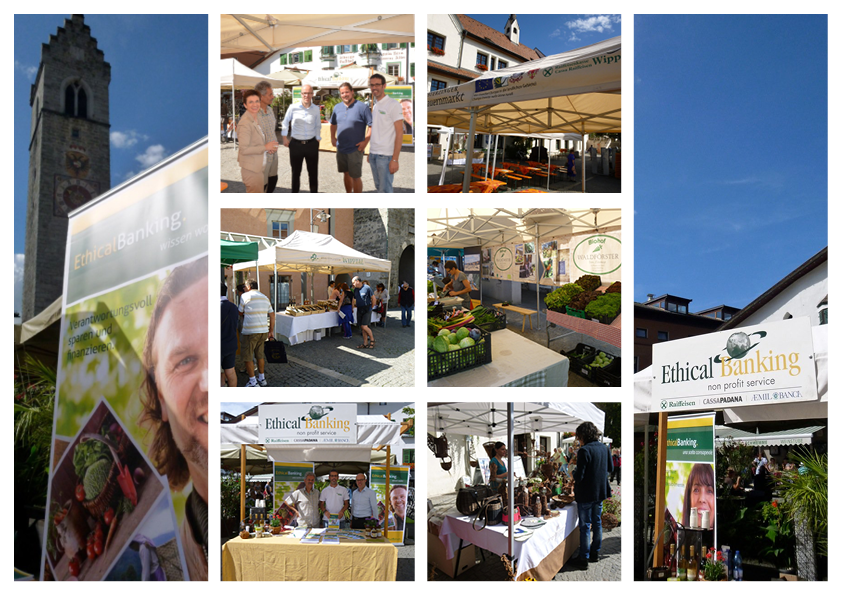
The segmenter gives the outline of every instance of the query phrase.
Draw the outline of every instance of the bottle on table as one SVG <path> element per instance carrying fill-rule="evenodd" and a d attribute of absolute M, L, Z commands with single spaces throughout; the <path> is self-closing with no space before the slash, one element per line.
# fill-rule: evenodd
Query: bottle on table
<path fill-rule="evenodd" d="M 689 549 L 689 556 L 687 560 L 687 581 L 696 581 L 698 578 L 698 570 L 699 560 L 695 552 L 695 546 L 690 544 Z"/>
<path fill-rule="evenodd" d="M 685 581 L 687 580 L 687 566 L 686 547 L 683 543 L 680 550 L 678 563 L 677 576 L 678 580 Z"/>
<path fill-rule="evenodd" d="M 742 561 L 741 555 L 739 550 L 737 550 L 734 557 L 734 565 L 733 580 L 738 581 L 742 581 L 743 578 Z"/>
<path fill-rule="evenodd" d="M 670 546 L 669 571 L 670 578 L 677 578 L 677 560 L 675 548 L 676 547 L 674 543 L 671 543 Z"/>
<path fill-rule="evenodd" d="M 699 563 L 698 579 L 703 581 L 704 577 L 704 572 L 705 564 L 707 557 L 707 547 L 702 545 L 702 550 Z"/>

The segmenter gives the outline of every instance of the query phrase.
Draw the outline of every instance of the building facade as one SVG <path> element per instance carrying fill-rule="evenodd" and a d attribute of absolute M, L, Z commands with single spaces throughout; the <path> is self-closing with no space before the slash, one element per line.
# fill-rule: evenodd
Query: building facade
<path fill-rule="evenodd" d="M 82 15 L 76 14 L 66 21 L 42 48 L 39 69 L 31 89 L 30 102 L 32 117 L 30 139 L 30 150 L 22 316 L 24 322 L 37 314 L 62 295 L 66 242 L 69 212 L 83 205 L 110 188 L 109 89 L 111 69 Z"/>

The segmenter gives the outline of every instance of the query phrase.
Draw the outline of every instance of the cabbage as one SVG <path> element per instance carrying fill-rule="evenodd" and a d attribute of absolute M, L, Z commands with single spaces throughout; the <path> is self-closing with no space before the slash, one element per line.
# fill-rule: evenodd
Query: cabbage
<path fill-rule="evenodd" d="M 447 329 L 441 329 L 438 334 L 438 336 L 446 336 L 452 333 Z"/>
<path fill-rule="evenodd" d="M 448 335 L 447 338 L 449 342 L 453 345 L 454 345 L 458 344 L 459 340 L 458 334 L 453 334 Z"/>
<path fill-rule="evenodd" d="M 433 346 L 436 352 L 443 353 L 447 353 L 448 349 L 449 342 L 446 337 L 442 336 L 438 336 L 438 337 L 434 339 Z"/>
<path fill-rule="evenodd" d="M 469 337 L 464 337 L 459 343 L 459 347 L 461 348 L 465 348 L 473 346 L 475 343 L 475 341 Z"/>
<path fill-rule="evenodd" d="M 454 344 L 450 344 L 448 347 L 449 351 L 456 351 L 460 349 L 459 345 Z"/>
<path fill-rule="evenodd" d="M 461 327 L 457 330 L 456 334 L 457 338 L 460 342 L 464 339 L 469 336 L 470 332 L 468 328 L 462 327 Z"/>
<path fill-rule="evenodd" d="M 427 345 L 428 349 L 432 349 L 435 338 L 431 336 L 428 335 L 427 338 Z"/>

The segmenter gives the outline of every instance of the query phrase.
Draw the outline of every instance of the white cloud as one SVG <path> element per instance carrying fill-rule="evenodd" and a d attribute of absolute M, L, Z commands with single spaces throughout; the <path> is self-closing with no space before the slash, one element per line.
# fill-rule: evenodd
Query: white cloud
<path fill-rule="evenodd" d="M 25 254 L 14 254 L 14 308 L 15 312 L 20 313 L 22 308 L 23 276 L 24 276 L 24 264 Z"/>
<path fill-rule="evenodd" d="M 125 175 L 123 179 L 124 181 L 128 180 L 136 175 L 136 172 L 132 171 L 130 171 Z"/>
<path fill-rule="evenodd" d="M 38 71 L 38 67 L 25 65 L 16 60 L 15 59 L 14 65 L 16 69 L 21 71 L 30 81 L 34 81 L 34 78 Z"/>
<path fill-rule="evenodd" d="M 555 29 L 550 35 L 550 37 L 557 37 L 561 34 L 561 30 L 559 29 Z"/>
<path fill-rule="evenodd" d="M 149 146 L 143 154 L 139 154 L 135 158 L 144 168 L 148 168 L 164 159 L 168 155 L 163 145 L 158 144 Z"/>
<path fill-rule="evenodd" d="M 621 19 L 620 15 L 593 15 L 588 17 L 576 19 L 572 21 L 568 21 L 564 24 L 574 33 L 583 33 L 613 31 L 613 25 L 619 23 Z"/>
<path fill-rule="evenodd" d="M 132 147 L 140 141 L 144 141 L 148 139 L 148 136 L 139 133 L 134 130 L 129 130 L 124 132 L 118 131 L 112 131 L 110 134 L 110 138 L 111 146 L 119 149 Z"/>

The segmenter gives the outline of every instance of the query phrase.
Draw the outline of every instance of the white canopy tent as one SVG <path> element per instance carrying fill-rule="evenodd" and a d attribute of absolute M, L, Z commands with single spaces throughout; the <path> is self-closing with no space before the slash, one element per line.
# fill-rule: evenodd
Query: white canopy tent
<path fill-rule="evenodd" d="M 234 58 L 222 59 L 220 65 L 220 71 L 222 74 L 220 78 L 220 87 L 227 89 L 248 89 L 253 88 L 258 82 L 267 82 L 272 84 L 273 88 L 284 88 L 284 82 L 262 74 L 242 64 Z"/>
<path fill-rule="evenodd" d="M 445 208 L 441 209 L 427 209 L 427 248 L 454 248 L 481 247 L 519 241 L 535 242 L 537 247 L 543 239 L 558 235 L 585 233 L 619 227 L 621 223 L 621 209 L 568 209 L 552 208 L 548 209 L 492 208 L 466 209 Z M 540 312 L 540 292 L 537 287 L 541 282 L 536 280 L 536 309 Z M 540 330 L 540 317 L 538 317 L 538 327 Z"/>
<path fill-rule="evenodd" d="M 512 133 L 527 137 L 539 133 L 571 132 L 585 135 L 589 133 L 617 133 L 621 131 L 621 37 L 616 37 L 586 47 L 493 71 L 488 71 L 472 81 L 428 94 L 428 123 L 458 128 L 467 128 L 469 132 L 468 146 L 472 146 L 475 133 L 490 134 Z M 463 192 L 467 193 L 471 167 L 466 163 Z M 585 192 L 585 178 L 583 174 L 581 191 Z"/>
<path fill-rule="evenodd" d="M 526 403 L 486 402 L 482 403 L 429 403 L 427 431 L 434 435 L 438 433 L 477 436 L 492 440 L 502 440 L 509 444 L 507 469 L 514 469 L 513 443 L 515 434 L 530 433 L 534 431 L 549 432 L 573 432 L 580 424 L 589 421 L 595 425 L 601 434 L 604 430 L 605 413 L 591 403 Z M 514 483 L 507 482 L 509 507 L 508 514 L 508 555 L 512 556 L 514 535 L 512 506 L 514 502 Z"/>
<path fill-rule="evenodd" d="M 391 261 L 370 256 L 347 246 L 331 235 L 296 230 L 284 240 L 273 246 L 259 251 L 257 261 L 234 264 L 235 271 L 255 268 L 274 271 L 275 275 L 279 273 L 302 272 L 313 274 L 333 274 L 352 273 L 363 271 L 386 272 L 390 275 L 392 265 Z M 313 289 L 311 283 L 311 299 L 313 294 Z"/>
<path fill-rule="evenodd" d="M 220 40 L 221 54 L 253 51 L 270 52 L 289 50 L 297 47 L 358 44 L 377 42 L 402 43 L 415 41 L 414 14 L 221 14 Z"/>
<path fill-rule="evenodd" d="M 397 77 L 383 73 L 367 68 L 342 68 L 333 70 L 311 70 L 301 81 L 302 85 L 311 85 L 315 88 L 324 89 L 338 89 L 340 85 L 346 82 L 351 84 L 354 89 L 369 89 L 369 80 L 372 74 L 381 74 L 386 80 L 386 84 L 391 85 L 397 83 Z"/>
<path fill-rule="evenodd" d="M 806 445 L 812 444 L 814 434 L 826 426 L 811 426 L 770 432 L 754 433 L 726 426 L 716 426 L 716 435 L 715 442 L 717 447 L 732 442 L 752 446 L 783 446 Z"/>

